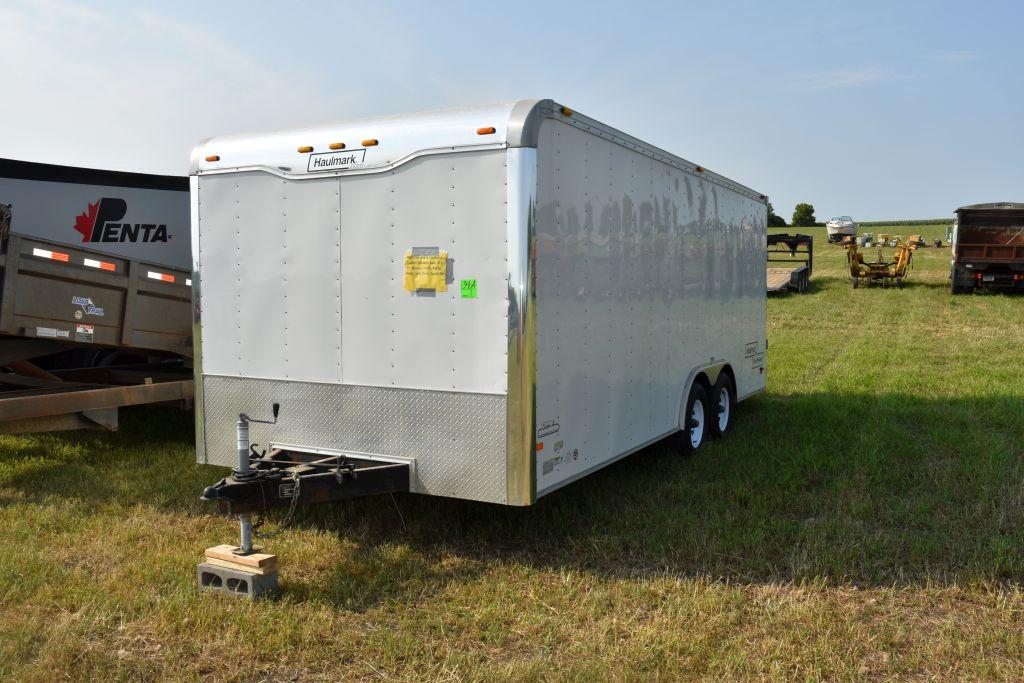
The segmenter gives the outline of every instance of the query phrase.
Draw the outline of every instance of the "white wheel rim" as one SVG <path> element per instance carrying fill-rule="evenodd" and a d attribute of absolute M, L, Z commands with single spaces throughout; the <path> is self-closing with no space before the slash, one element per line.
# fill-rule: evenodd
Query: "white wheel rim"
<path fill-rule="evenodd" d="M 720 432 L 724 432 L 728 427 L 730 416 L 730 408 L 729 391 L 727 387 L 722 387 L 720 391 L 718 404 L 719 408 L 718 419 L 718 428 Z"/>
<path fill-rule="evenodd" d="M 705 423 L 705 411 L 702 400 L 698 399 L 694 401 L 690 416 L 690 443 L 692 448 L 697 448 L 702 443 Z"/>

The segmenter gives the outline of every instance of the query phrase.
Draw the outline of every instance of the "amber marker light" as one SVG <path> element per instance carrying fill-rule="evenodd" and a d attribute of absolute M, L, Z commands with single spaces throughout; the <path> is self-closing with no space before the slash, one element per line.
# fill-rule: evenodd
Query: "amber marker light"
<path fill-rule="evenodd" d="M 482 127 L 477 129 L 476 132 L 479 135 L 487 135 L 496 133 L 496 128 L 492 126 L 488 127 Z"/>
<path fill-rule="evenodd" d="M 205 157 L 205 161 L 208 162 L 215 162 L 220 160 L 220 156 L 218 155 L 209 155 Z"/>
<path fill-rule="evenodd" d="M 329 149 L 334 150 L 342 150 L 346 147 L 345 143 L 341 142 L 334 142 L 329 144 Z"/>
<path fill-rule="evenodd" d="M 565 106 L 561 107 L 560 112 L 565 116 L 572 116 L 574 112 L 573 111 L 573 110 Z"/>
<path fill-rule="evenodd" d="M 380 143 L 377 139 L 364 139 L 361 144 L 365 147 L 376 146 Z"/>
<path fill-rule="evenodd" d="M 308 153 L 312 152 L 314 148 L 311 146 L 301 146 L 296 149 L 300 153 Z"/>

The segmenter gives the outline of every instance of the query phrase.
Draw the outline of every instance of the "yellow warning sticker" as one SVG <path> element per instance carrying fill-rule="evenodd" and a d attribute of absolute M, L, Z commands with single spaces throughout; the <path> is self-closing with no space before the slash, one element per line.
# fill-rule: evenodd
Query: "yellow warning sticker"
<path fill-rule="evenodd" d="M 447 291 L 447 261 L 448 255 L 446 251 L 440 251 L 436 254 L 424 255 L 416 255 L 410 251 L 405 254 L 403 286 L 406 291 L 431 290 L 443 292 Z"/>

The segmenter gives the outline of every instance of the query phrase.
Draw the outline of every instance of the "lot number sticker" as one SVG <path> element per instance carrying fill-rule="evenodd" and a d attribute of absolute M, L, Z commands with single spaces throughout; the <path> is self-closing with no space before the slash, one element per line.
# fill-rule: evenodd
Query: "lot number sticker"
<path fill-rule="evenodd" d="M 475 279 L 460 280 L 461 298 L 468 299 L 473 299 L 477 298 L 477 280 Z"/>

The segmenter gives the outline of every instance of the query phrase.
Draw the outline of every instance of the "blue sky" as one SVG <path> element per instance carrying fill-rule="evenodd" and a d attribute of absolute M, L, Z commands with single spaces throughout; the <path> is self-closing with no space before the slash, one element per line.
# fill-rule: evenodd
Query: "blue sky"
<path fill-rule="evenodd" d="M 788 218 L 796 201 L 811 201 L 819 218 L 843 212 L 864 219 L 948 217 L 956 206 L 979 201 L 1024 200 L 1024 65 L 1020 44 L 1024 3 L 1004 2 L 456 2 L 72 2 L 65 0 L 5 0 L 0 9 L 0 68 L 5 86 L 0 113 L 0 156 L 117 169 L 185 173 L 192 144 L 214 134 L 304 125 L 348 118 L 526 97 L 549 97 L 768 194 L 778 212 Z"/>

